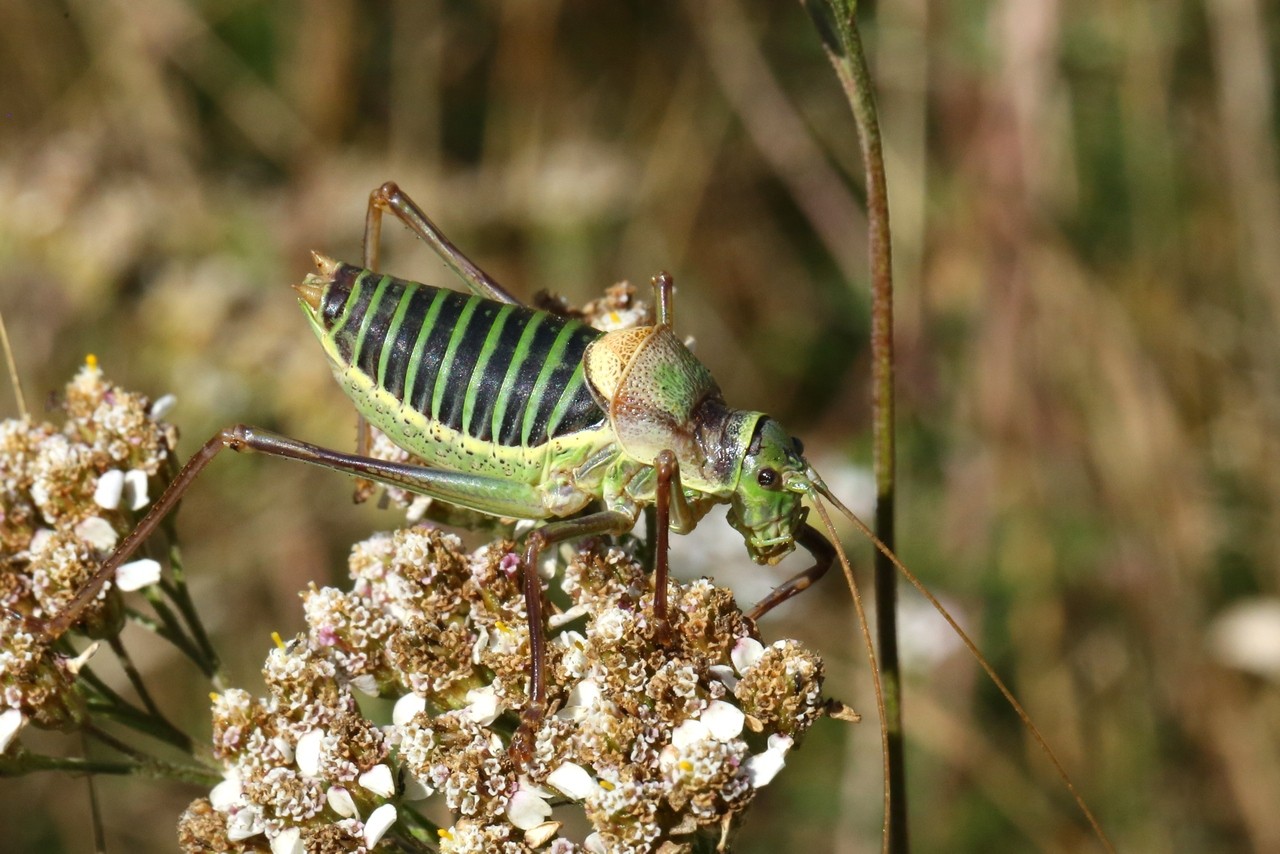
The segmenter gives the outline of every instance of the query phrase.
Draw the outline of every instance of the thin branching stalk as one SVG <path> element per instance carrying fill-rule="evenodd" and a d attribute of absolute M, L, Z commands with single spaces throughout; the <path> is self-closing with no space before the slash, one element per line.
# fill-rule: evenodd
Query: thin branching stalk
<path fill-rule="evenodd" d="M 101 807 L 97 793 L 95 778 L 94 774 L 86 774 L 84 778 L 90 805 L 91 822 L 94 836 L 94 852 L 106 852 L 105 830 L 102 818 Z M 81 748 L 86 756 L 89 750 L 87 736 L 81 733 Z"/>
<path fill-rule="evenodd" d="M 107 638 L 107 642 L 119 660 L 121 666 L 141 701 L 151 715 L 159 719 L 164 719 L 163 715 L 150 693 L 141 674 L 138 670 L 119 636 L 114 635 Z"/>
<path fill-rule="evenodd" d="M 866 191 L 869 233 L 868 243 L 872 293 L 872 355 L 873 463 L 876 485 L 875 533 L 890 550 L 895 549 L 895 468 L 892 263 L 886 176 L 873 86 L 855 16 L 856 4 L 851 0 L 801 0 L 817 26 L 826 51 L 838 75 L 855 118 L 866 177 Z M 886 711 L 884 724 L 888 732 L 889 851 L 908 852 L 906 782 L 901 706 L 901 684 L 896 625 L 896 576 L 894 566 L 882 552 L 874 555 L 875 594 L 879 651 Z"/>
<path fill-rule="evenodd" d="M 220 659 L 212 643 L 191 597 L 189 588 L 185 580 L 185 570 L 172 518 L 166 521 L 166 531 L 170 542 L 169 553 L 169 563 L 173 581 L 162 581 L 162 589 L 176 605 L 190 629 L 192 638 L 207 663 L 211 680 L 215 686 L 220 688 L 223 682 Z"/>
<path fill-rule="evenodd" d="M 146 588 L 143 593 L 159 618 L 159 624 L 152 624 L 156 633 L 170 642 L 195 663 L 208 678 L 212 679 L 215 674 L 214 663 L 208 660 L 197 646 L 187 635 L 177 616 L 162 597 L 162 591 L 152 588 Z"/>
<path fill-rule="evenodd" d="M 56 757 L 22 751 L 24 752 L 0 754 L 0 776 L 13 777 L 41 771 L 59 771 L 74 775 L 90 775 L 101 774 L 122 776 L 138 773 L 141 767 L 139 762 L 112 760 L 113 761 L 73 757 Z"/>
<path fill-rule="evenodd" d="M 89 709 L 139 732 L 167 743 L 186 753 L 191 753 L 193 749 L 193 740 L 161 715 L 152 715 L 132 705 L 121 697 L 90 669 L 86 667 L 80 671 L 79 676 L 83 683 L 97 695 L 88 697 L 87 702 Z"/>
<path fill-rule="evenodd" d="M 83 729 L 84 735 L 126 756 L 133 762 L 133 767 L 128 773 L 151 777 L 211 786 L 220 781 L 222 776 L 205 767 L 168 762 L 157 759 L 131 746 L 93 724 L 86 724 Z"/>

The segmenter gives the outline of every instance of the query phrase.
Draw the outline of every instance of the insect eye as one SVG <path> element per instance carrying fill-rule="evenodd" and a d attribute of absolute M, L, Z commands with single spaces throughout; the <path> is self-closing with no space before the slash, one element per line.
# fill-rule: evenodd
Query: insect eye
<path fill-rule="evenodd" d="M 767 467 L 760 470 L 757 475 L 757 481 L 760 486 L 767 488 L 772 488 L 778 483 L 778 473 L 774 468 Z"/>

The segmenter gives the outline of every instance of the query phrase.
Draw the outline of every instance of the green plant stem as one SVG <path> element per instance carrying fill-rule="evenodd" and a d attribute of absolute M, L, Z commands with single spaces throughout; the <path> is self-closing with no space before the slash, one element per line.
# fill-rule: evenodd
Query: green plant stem
<path fill-rule="evenodd" d="M 126 775 L 136 773 L 140 770 L 140 764 L 130 761 L 108 761 L 74 757 L 53 757 L 23 751 L 18 753 L 8 753 L 0 756 L 0 778 L 20 776 L 41 771 L 57 771 L 75 774 L 95 774 Z"/>
<path fill-rule="evenodd" d="M 156 718 L 127 702 L 108 686 L 88 668 L 83 668 L 78 677 L 101 698 L 89 697 L 87 702 L 91 711 L 113 720 L 134 730 L 169 744 L 190 755 L 194 749 L 192 739 L 162 716 Z"/>
<path fill-rule="evenodd" d="M 405 804 L 401 804 L 398 808 L 400 817 L 403 821 L 403 828 L 415 841 L 434 845 L 439 843 L 440 826 Z"/>
<path fill-rule="evenodd" d="M 160 595 L 148 587 L 144 593 L 159 616 L 159 621 L 133 609 L 127 609 L 128 617 L 139 625 L 153 632 L 172 644 L 198 667 L 208 678 L 213 679 L 214 674 L 210 664 L 191 640 L 187 636 L 171 609 L 166 605 Z"/>
<path fill-rule="evenodd" d="M 94 835 L 95 851 L 102 852 L 106 851 L 105 831 L 102 819 L 101 807 L 95 782 L 95 774 L 85 774 L 85 780 L 90 806 L 91 822 Z M 87 756 L 89 751 L 87 735 L 83 731 L 80 735 L 82 752 Z"/>
<path fill-rule="evenodd" d="M 886 176 L 874 92 L 852 1 L 801 0 L 817 26 L 825 48 L 839 78 L 855 118 L 866 178 L 872 306 L 871 350 L 872 354 L 873 462 L 876 487 L 875 534 L 891 550 L 895 550 L 895 466 L 892 261 Z M 896 571 L 889 558 L 878 550 L 874 556 L 875 596 L 879 653 L 883 685 L 888 745 L 887 767 L 890 807 L 888 850 L 895 852 L 909 851 L 905 761 L 901 709 L 901 683 L 896 620 Z"/>
<path fill-rule="evenodd" d="M 173 583 L 162 582 L 162 587 L 176 605 L 190 629 L 192 637 L 208 663 L 211 671 L 211 678 L 216 688 L 222 690 L 221 662 L 195 607 L 185 580 L 185 571 L 180 551 L 176 543 L 176 534 L 171 523 L 167 527 L 170 541 L 169 558 L 170 569 L 173 577 Z"/>
<path fill-rule="evenodd" d="M 113 635 L 106 639 L 111 648 L 119 660 L 121 666 L 146 709 L 153 717 L 163 720 L 164 716 L 150 694 L 140 673 L 137 669 L 118 635 Z"/>
<path fill-rule="evenodd" d="M 124 746 L 128 760 L 103 760 L 84 757 L 54 757 L 22 751 L 0 754 L 0 777 L 14 777 L 42 771 L 55 771 L 73 774 L 135 775 L 158 779 L 165 779 L 211 787 L 221 781 L 220 775 L 211 769 L 166 762 L 142 755 Z M 121 743 L 97 729 L 86 729 L 86 735 L 119 750 Z"/>
<path fill-rule="evenodd" d="M 131 759 L 136 767 L 130 772 L 156 778 L 168 779 L 208 786 L 216 785 L 222 777 L 214 770 L 199 766 L 183 765 L 159 760 L 144 753 L 92 724 L 86 724 L 82 730 L 87 736 L 120 753 Z"/>

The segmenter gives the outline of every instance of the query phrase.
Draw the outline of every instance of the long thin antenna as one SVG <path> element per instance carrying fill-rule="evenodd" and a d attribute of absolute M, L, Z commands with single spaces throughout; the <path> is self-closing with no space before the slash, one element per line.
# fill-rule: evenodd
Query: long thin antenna
<path fill-rule="evenodd" d="M 860 530 L 949 624 L 1019 717 L 1055 769 L 1099 840 L 1110 854 L 1115 854 L 1115 848 L 1079 792 L 1061 762 L 1029 715 L 974 642 L 942 604 L 860 518 L 835 497 L 820 479 L 815 479 L 814 488 L 849 518 Z M 833 542 L 839 543 L 832 532 Z M 814 502 L 820 509 L 820 503 Z"/>
<path fill-rule="evenodd" d="M 849 562 L 837 535 L 829 515 L 816 494 L 810 491 L 808 495 L 822 520 L 828 536 L 838 555 L 854 604 L 870 665 L 877 708 L 882 747 L 884 814 L 882 832 L 882 854 L 887 854 L 890 844 L 890 831 L 892 811 L 888 742 L 889 738 L 883 689 L 874 644 L 871 637 L 861 595 Z"/>
<path fill-rule="evenodd" d="M 9 338 L 2 314 L 0 312 L 0 344 L 3 348 L 12 388 L 13 388 L 20 416 L 25 420 L 29 419 L 29 414 L 25 404 L 24 395 Z"/>

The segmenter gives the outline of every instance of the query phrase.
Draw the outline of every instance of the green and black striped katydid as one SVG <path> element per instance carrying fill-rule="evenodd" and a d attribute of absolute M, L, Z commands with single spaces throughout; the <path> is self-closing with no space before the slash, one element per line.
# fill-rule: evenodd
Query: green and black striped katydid
<path fill-rule="evenodd" d="M 371 194 L 366 222 L 364 267 L 358 268 L 315 255 L 318 271 L 296 286 L 304 312 L 330 360 L 335 377 L 362 415 L 399 446 L 428 464 L 408 465 L 333 451 L 245 425 L 230 426 L 209 439 L 183 468 L 146 515 L 65 609 L 42 626 L 48 637 L 64 633 L 120 565 L 148 538 L 206 465 L 224 448 L 300 460 L 495 516 L 547 521 L 526 537 L 522 566 L 531 648 L 530 700 L 511 748 L 516 756 L 528 756 L 528 739 L 547 710 L 541 581 L 534 567 L 543 548 L 583 536 L 630 532 L 645 506 L 657 509 L 654 615 L 660 634 L 667 627 L 667 532 L 689 532 L 714 504 L 729 503 L 728 521 L 743 535 L 748 553 L 757 563 L 775 563 L 801 544 L 815 562 L 777 588 L 749 612 L 754 619 L 818 581 L 838 557 L 852 576 L 821 498 L 843 511 L 941 612 L 1022 717 L 1073 793 L 1075 788 L 1021 707 L 955 621 L 887 548 L 834 496 L 804 457 L 800 443 L 766 414 L 727 406 L 709 372 L 673 333 L 672 279 L 664 273 L 655 277 L 656 325 L 605 333 L 572 319 L 526 307 L 462 254 L 393 182 Z M 430 245 L 471 290 L 471 295 L 376 274 L 382 215 L 393 214 Z M 812 501 L 830 538 L 807 523 L 806 497 Z M 1078 804 L 1105 843 L 1091 812 L 1076 794 Z M 582 514 L 596 500 L 604 509 Z M 368 447 L 364 429 L 358 450 Z"/>
<path fill-rule="evenodd" d="M 546 712 L 545 632 L 536 557 L 549 544 L 595 534 L 631 531 L 643 507 L 654 505 L 658 515 L 654 613 L 661 632 L 666 623 L 667 531 L 688 532 L 713 504 L 729 502 L 729 520 L 744 536 L 748 551 L 757 562 L 775 563 L 800 543 L 815 556 L 814 565 L 777 588 L 751 612 L 756 618 L 807 587 L 830 568 L 837 552 L 824 536 L 807 524 L 802 497 L 826 489 L 800 454 L 799 444 L 766 414 L 727 407 L 711 375 L 673 333 L 672 282 L 665 273 L 655 277 L 657 325 L 603 334 L 580 321 L 525 307 L 462 254 L 400 189 L 389 182 L 372 193 L 366 225 L 364 269 L 316 256 L 318 271 L 296 287 L 306 316 L 328 356 L 336 378 L 364 418 L 430 467 L 391 463 L 364 455 L 335 452 L 243 424 L 223 429 L 192 457 L 149 512 L 63 612 L 45 626 L 53 636 L 66 630 L 114 571 L 152 532 L 208 462 L 225 448 L 297 459 L 497 516 L 550 521 L 526 537 L 524 585 L 531 637 L 531 699 L 523 717 L 532 725 Z M 393 213 L 433 247 L 474 293 L 469 295 L 374 274 L 383 212 Z M 605 509 L 576 516 L 598 499 Z"/>

